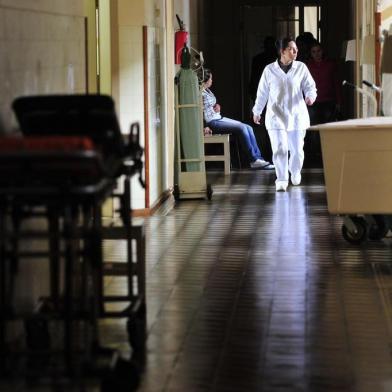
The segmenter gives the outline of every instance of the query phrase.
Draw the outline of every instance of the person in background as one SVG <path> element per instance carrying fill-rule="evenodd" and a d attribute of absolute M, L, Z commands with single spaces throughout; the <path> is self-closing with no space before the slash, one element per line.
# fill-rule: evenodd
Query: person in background
<path fill-rule="evenodd" d="M 204 131 L 204 135 L 217 133 L 224 134 L 230 133 L 237 136 L 248 157 L 251 169 L 274 169 L 274 166 L 264 159 L 258 146 L 254 133 L 253 128 L 249 125 L 233 119 L 225 117 L 221 115 L 221 106 L 218 104 L 215 96 L 210 89 L 212 82 L 212 74 L 210 70 L 204 69 L 201 76 L 202 86 L 203 111 L 205 126 Z"/>
<path fill-rule="evenodd" d="M 250 78 L 249 87 L 249 93 L 253 103 L 256 97 L 257 88 L 260 78 L 265 67 L 269 64 L 276 60 L 277 56 L 275 45 L 275 38 L 271 36 L 266 36 L 263 42 L 263 46 L 264 50 L 260 53 L 253 57 L 252 61 Z"/>
<path fill-rule="evenodd" d="M 336 121 L 339 114 L 342 100 L 340 79 L 338 73 L 338 67 L 336 62 L 325 57 L 323 49 L 320 43 L 316 41 L 310 46 L 310 58 L 307 62 L 308 68 L 316 84 L 317 90 L 317 97 L 314 104 L 308 107 L 311 125 L 319 124 Z M 322 158 L 320 137 L 319 132 L 309 132 L 306 136 L 305 142 L 306 164 L 315 167 L 322 167 Z"/>
<path fill-rule="evenodd" d="M 309 60 L 310 56 L 310 49 L 313 44 L 316 40 L 311 32 L 303 32 L 303 33 L 296 37 L 296 44 L 298 48 L 298 52 L 297 61 L 301 61 L 306 63 Z"/>
<path fill-rule="evenodd" d="M 339 77 L 337 64 L 333 61 L 325 58 L 323 49 L 320 43 L 314 42 L 310 49 L 310 58 L 307 63 L 308 68 L 316 84 L 317 90 L 317 97 L 314 105 L 308 108 L 310 117 L 311 124 L 318 124 L 335 121 L 340 109 L 342 100 L 341 89 L 341 83 Z"/>
<path fill-rule="evenodd" d="M 312 105 L 317 95 L 316 85 L 306 65 L 300 61 L 296 61 L 298 50 L 295 40 L 289 36 L 277 41 L 276 45 L 279 55 L 278 60 L 268 65 L 264 70 L 258 86 L 255 104 L 252 110 L 254 123 L 259 124 L 263 109 L 267 105 L 265 124 L 270 138 L 273 156 L 273 160 L 276 170 L 276 191 L 286 191 L 290 173 L 292 185 L 297 185 L 301 184 L 301 174 L 304 158 L 304 139 L 307 129 L 310 125 L 309 115 L 306 105 Z"/>

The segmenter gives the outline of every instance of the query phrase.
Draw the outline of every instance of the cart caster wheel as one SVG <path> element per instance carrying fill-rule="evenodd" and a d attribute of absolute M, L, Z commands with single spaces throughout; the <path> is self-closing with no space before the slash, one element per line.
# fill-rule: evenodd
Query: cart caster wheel
<path fill-rule="evenodd" d="M 134 357 L 142 359 L 145 353 L 146 331 L 146 316 L 145 307 L 141 307 L 135 316 L 127 320 L 127 330 L 129 342 L 132 348 L 134 353 Z"/>
<path fill-rule="evenodd" d="M 365 220 L 363 218 L 359 217 L 351 217 L 352 222 L 355 226 L 355 232 L 351 231 L 344 225 L 342 227 L 342 234 L 345 240 L 353 244 L 359 244 L 366 240 L 367 236 L 367 224 Z"/>
<path fill-rule="evenodd" d="M 128 320 L 127 325 L 127 329 L 129 342 L 131 346 L 135 353 L 142 353 L 145 349 L 145 342 L 146 338 L 145 333 L 145 322 L 142 320 L 134 319 L 132 320 Z"/>
<path fill-rule="evenodd" d="M 26 345 L 28 349 L 33 351 L 40 352 L 50 349 L 51 344 L 51 340 L 49 330 L 48 321 L 42 317 L 36 316 L 25 320 Z"/>
<path fill-rule="evenodd" d="M 8 345 L 4 345 L 2 352 L 2 354 L 0 357 L 0 379 L 12 377 L 13 370 L 13 364 L 10 364 L 9 357 L 10 347 L 9 349 Z"/>
<path fill-rule="evenodd" d="M 207 184 L 207 190 L 206 192 L 208 200 L 211 200 L 212 199 L 213 191 L 211 184 Z"/>
<path fill-rule="evenodd" d="M 35 379 L 40 372 L 48 366 L 49 362 L 49 356 L 46 354 L 51 347 L 51 339 L 49 329 L 48 321 L 41 316 L 37 315 L 27 319 L 24 321 L 25 333 L 25 341 L 27 350 L 26 366 L 31 372 L 31 378 Z"/>
<path fill-rule="evenodd" d="M 173 195 L 175 200 L 178 201 L 180 200 L 180 190 L 178 185 L 176 184 L 175 183 L 173 191 Z"/>
<path fill-rule="evenodd" d="M 123 359 L 119 358 L 116 362 L 115 367 L 108 372 L 103 378 L 101 382 L 101 392 L 110 392 L 114 391 L 119 392 L 127 392 L 136 391 L 139 385 L 140 381 L 140 371 L 137 366 L 133 362 Z"/>
<path fill-rule="evenodd" d="M 388 231 L 388 228 L 385 221 L 384 217 L 380 215 L 373 215 L 373 218 L 375 222 L 371 225 L 370 224 L 368 236 L 370 240 L 380 240 L 385 237 Z"/>

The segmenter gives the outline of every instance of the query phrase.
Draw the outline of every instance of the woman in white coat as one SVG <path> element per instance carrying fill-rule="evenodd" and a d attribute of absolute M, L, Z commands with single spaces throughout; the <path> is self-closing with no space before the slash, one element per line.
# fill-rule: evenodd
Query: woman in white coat
<path fill-rule="evenodd" d="M 252 110 L 254 122 L 259 125 L 263 108 L 267 105 L 265 124 L 270 138 L 277 179 L 275 183 L 277 191 L 286 191 L 289 181 L 289 173 L 292 185 L 299 185 L 301 181 L 301 174 L 304 158 L 304 139 L 306 130 L 310 125 L 309 115 L 306 105 L 312 105 L 317 96 L 315 83 L 306 65 L 296 60 L 298 50 L 294 39 L 289 37 L 277 41 L 276 45 L 280 56 L 277 61 L 268 65 L 264 70 L 259 82 L 255 104 Z"/>

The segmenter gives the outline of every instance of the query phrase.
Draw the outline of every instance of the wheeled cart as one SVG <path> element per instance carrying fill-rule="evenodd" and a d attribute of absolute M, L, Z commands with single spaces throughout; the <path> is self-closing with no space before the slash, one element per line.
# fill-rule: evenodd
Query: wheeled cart
<path fill-rule="evenodd" d="M 99 319 L 121 318 L 125 320 L 133 358 L 143 360 L 144 352 L 146 308 L 145 297 L 145 265 L 143 228 L 131 225 L 131 210 L 130 178 L 141 171 L 142 150 L 139 145 L 139 125 L 132 124 L 127 142 L 120 132 L 112 99 L 108 96 L 90 95 L 57 95 L 49 96 L 21 97 L 14 102 L 13 107 L 24 137 L 0 138 L 0 375 L 3 380 L 26 378 L 30 382 L 48 382 L 55 386 L 64 381 L 79 386 L 88 378 L 99 379 L 103 390 L 129 391 L 137 382 L 137 372 L 133 361 L 121 357 L 118 351 L 104 346 L 100 340 Z M 47 295 L 28 299 L 35 304 L 27 309 L 18 305 L 15 286 L 24 259 L 37 259 L 31 262 L 47 263 L 49 273 L 38 278 L 48 286 Z M 120 225 L 106 227 L 102 222 L 102 205 L 110 196 L 120 199 Z M 125 258 L 119 262 L 106 259 L 103 249 L 106 241 L 117 240 L 125 245 Z M 108 276 L 121 276 L 125 281 L 123 292 L 107 293 L 105 281 Z M 26 239 L 30 242 L 39 241 L 44 246 L 38 250 L 27 249 L 23 244 Z M 113 195 L 121 177 L 124 192 Z"/>
<path fill-rule="evenodd" d="M 312 126 L 309 130 L 318 130 L 320 133 L 327 198 L 329 213 L 345 216 L 342 228 L 342 234 L 347 241 L 358 244 L 368 238 L 372 239 L 383 238 L 390 227 L 388 215 L 392 213 L 392 117 L 372 117 L 370 118 L 349 120 Z"/>

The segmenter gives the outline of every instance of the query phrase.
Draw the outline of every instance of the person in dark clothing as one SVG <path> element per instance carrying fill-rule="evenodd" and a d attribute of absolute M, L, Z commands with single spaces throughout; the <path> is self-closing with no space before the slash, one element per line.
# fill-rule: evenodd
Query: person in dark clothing
<path fill-rule="evenodd" d="M 310 46 L 310 58 L 306 63 L 311 74 L 316 83 L 317 91 L 317 98 L 313 105 L 308 107 L 311 125 L 319 124 L 336 121 L 341 105 L 342 100 L 341 93 L 341 82 L 339 77 L 338 66 L 336 62 L 325 57 L 321 44 L 316 41 Z M 305 150 L 307 158 L 306 165 L 317 166 L 322 166 L 322 159 L 320 137 L 319 132 L 308 132 L 305 142 Z"/>
<path fill-rule="evenodd" d="M 340 110 L 342 100 L 341 93 L 341 81 L 339 77 L 338 67 L 336 62 L 325 57 L 323 49 L 320 43 L 314 42 L 310 49 L 310 58 L 307 63 L 310 72 L 316 83 L 318 94 L 314 105 L 308 108 L 312 125 L 335 121 L 337 114 Z"/>
<path fill-rule="evenodd" d="M 306 63 L 309 59 L 310 57 L 310 49 L 312 45 L 316 42 L 316 40 L 311 32 L 303 32 L 303 33 L 296 37 L 296 42 L 299 52 L 298 61 L 301 61 Z"/>
<path fill-rule="evenodd" d="M 252 61 L 249 88 L 250 97 L 254 103 L 257 91 L 258 84 L 260 80 L 263 71 L 266 66 L 271 63 L 275 61 L 277 57 L 277 53 L 275 45 L 275 38 L 271 36 L 266 36 L 263 44 L 264 50 L 260 53 L 253 57 Z"/>

